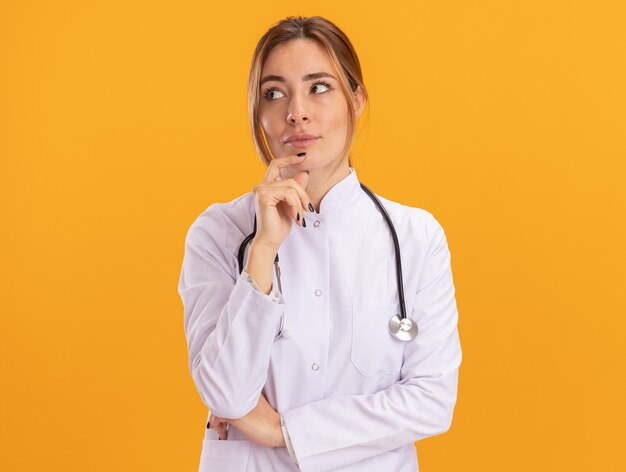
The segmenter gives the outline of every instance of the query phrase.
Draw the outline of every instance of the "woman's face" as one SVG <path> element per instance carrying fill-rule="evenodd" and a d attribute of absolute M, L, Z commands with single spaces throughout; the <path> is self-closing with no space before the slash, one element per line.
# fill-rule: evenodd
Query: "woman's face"
<path fill-rule="evenodd" d="M 337 166 L 347 136 L 348 124 L 348 105 L 329 57 L 325 50 L 316 42 L 310 39 L 297 39 L 276 46 L 269 54 L 263 66 L 261 76 L 261 101 L 259 111 L 260 122 L 273 155 L 279 157 L 306 152 L 306 157 L 302 163 L 297 165 L 298 170 L 333 169 Z M 316 139 L 297 142 L 286 142 L 291 135 L 302 133 L 313 135 Z M 362 110 L 364 103 L 363 93 L 359 87 L 359 93 L 353 98 L 358 117 Z"/>

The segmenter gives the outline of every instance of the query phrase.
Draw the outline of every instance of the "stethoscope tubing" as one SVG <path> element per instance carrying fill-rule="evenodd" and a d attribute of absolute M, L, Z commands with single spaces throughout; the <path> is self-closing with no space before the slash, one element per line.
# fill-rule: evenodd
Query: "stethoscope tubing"
<path fill-rule="evenodd" d="M 380 201 L 368 187 L 361 183 L 359 184 L 362 188 L 374 202 L 378 206 L 386 221 L 393 238 L 396 263 L 397 286 L 398 290 L 398 296 L 400 303 L 401 319 L 407 318 L 406 313 L 403 285 L 403 280 L 401 262 L 400 246 L 396 231 L 392 221 L 386 210 Z"/>
<path fill-rule="evenodd" d="M 361 187 L 377 206 L 381 212 L 390 230 L 393 240 L 396 263 L 396 269 L 398 292 L 398 296 L 400 304 L 401 319 L 407 319 L 406 312 L 403 283 L 400 248 L 396 231 L 389 215 L 380 201 L 370 189 L 362 183 L 359 183 Z M 248 243 L 253 239 L 256 234 L 257 224 L 257 219 L 255 213 L 254 221 L 253 232 L 246 237 L 240 246 L 238 253 L 239 274 L 243 271 L 245 249 Z M 277 252 L 275 260 L 276 265 L 280 259 Z"/>

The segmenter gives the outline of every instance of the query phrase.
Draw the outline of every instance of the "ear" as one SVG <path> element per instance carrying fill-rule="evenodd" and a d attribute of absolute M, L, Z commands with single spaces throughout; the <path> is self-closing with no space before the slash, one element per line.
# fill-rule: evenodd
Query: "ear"
<path fill-rule="evenodd" d="M 366 101 L 365 95 L 361 87 L 359 85 L 353 95 L 353 100 L 356 116 L 358 120 L 364 108 Z"/>

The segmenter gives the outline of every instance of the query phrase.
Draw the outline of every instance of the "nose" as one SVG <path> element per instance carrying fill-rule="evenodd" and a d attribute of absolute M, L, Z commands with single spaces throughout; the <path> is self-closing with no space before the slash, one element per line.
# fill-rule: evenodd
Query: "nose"
<path fill-rule="evenodd" d="M 290 106 L 288 112 L 287 119 L 288 123 L 293 124 L 300 122 L 305 122 L 310 121 L 310 116 L 308 112 L 301 106 L 301 99 L 295 99 L 290 102 Z"/>
<path fill-rule="evenodd" d="M 300 114 L 290 113 L 288 116 L 287 121 L 291 124 L 295 124 L 299 122 L 305 122 L 309 120 L 308 115 L 306 114 Z"/>

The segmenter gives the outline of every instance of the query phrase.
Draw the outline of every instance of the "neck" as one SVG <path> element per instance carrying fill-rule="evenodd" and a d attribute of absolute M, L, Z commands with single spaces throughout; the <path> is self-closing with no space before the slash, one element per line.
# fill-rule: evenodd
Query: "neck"
<path fill-rule="evenodd" d="M 319 214 L 321 202 L 323 198 L 333 186 L 345 178 L 350 174 L 350 170 L 346 159 L 337 169 L 323 168 L 310 169 L 308 184 L 305 189 L 309 196 L 312 204 L 316 211 Z"/>

